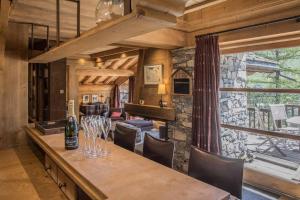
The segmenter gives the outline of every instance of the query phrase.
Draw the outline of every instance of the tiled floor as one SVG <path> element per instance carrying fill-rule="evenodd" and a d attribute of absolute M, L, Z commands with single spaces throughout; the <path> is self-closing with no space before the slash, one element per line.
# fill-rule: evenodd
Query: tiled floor
<path fill-rule="evenodd" d="M 60 191 L 58 187 L 53 181 L 47 174 L 44 169 L 42 164 L 34 154 L 28 146 L 20 146 L 22 147 L 8 149 L 4 150 L 0 150 L 0 192 L 0 199 L 19 200 L 27 199 L 34 200 L 66 200 L 64 194 Z"/>

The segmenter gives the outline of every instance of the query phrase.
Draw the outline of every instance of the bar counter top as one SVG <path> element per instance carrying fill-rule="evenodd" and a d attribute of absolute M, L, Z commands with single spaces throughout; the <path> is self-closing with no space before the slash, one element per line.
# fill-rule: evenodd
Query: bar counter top
<path fill-rule="evenodd" d="M 229 193 L 217 188 L 197 180 L 181 173 L 152 161 L 132 152 L 126 150 L 111 143 L 107 144 L 111 151 L 111 155 L 107 157 L 103 158 L 90 159 L 83 156 L 80 148 L 76 150 L 66 151 L 64 148 L 64 134 L 46 135 L 42 135 L 37 129 L 26 127 L 25 129 L 27 133 L 66 174 L 84 191 L 93 199 L 100 199 L 135 200 L 184 199 L 191 200 L 195 199 L 200 200 L 218 200 L 229 199 Z"/>

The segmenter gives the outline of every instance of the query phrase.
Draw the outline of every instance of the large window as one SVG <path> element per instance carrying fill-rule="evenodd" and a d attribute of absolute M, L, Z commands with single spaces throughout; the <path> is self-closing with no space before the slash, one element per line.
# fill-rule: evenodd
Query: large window
<path fill-rule="evenodd" d="M 259 165 L 272 168 L 281 167 L 282 171 L 275 169 L 288 179 L 297 179 L 296 172 L 300 164 L 300 48 L 289 48 L 287 49 L 275 49 L 267 51 L 242 53 L 227 55 L 223 55 L 221 59 L 221 84 L 220 101 L 222 132 L 223 151 L 225 156 L 232 157 L 245 158 L 249 165 Z"/>
<path fill-rule="evenodd" d="M 129 91 L 129 81 L 124 82 L 123 84 L 121 84 L 119 88 L 120 92 L 120 99 L 121 107 L 123 108 L 125 103 L 129 103 L 128 102 L 129 95 L 128 97 Z"/>

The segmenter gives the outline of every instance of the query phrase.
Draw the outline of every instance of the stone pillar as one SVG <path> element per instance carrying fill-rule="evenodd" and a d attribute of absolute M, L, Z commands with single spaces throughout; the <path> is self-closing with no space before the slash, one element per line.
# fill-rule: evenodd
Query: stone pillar
<path fill-rule="evenodd" d="M 190 150 L 192 134 L 192 105 L 193 97 L 190 95 L 182 96 L 184 95 L 172 95 L 172 102 L 173 106 L 176 110 L 176 122 L 171 123 L 169 127 L 169 137 L 175 144 L 174 165 L 174 169 L 187 173 L 188 168 L 189 152 Z M 245 87 L 246 83 L 246 54 L 234 54 L 232 55 L 225 55 L 221 56 L 220 87 Z M 247 121 L 247 95 L 244 93 L 220 93 L 220 102 L 221 122 L 244 126 Z M 172 56 L 173 70 L 179 67 L 183 67 L 193 75 L 194 69 L 194 64 L 195 48 L 184 48 L 180 49 L 172 50 Z"/>

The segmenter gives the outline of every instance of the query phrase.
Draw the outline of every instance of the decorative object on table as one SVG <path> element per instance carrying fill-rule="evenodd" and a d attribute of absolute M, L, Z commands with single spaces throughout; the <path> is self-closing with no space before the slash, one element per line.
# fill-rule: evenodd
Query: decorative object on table
<path fill-rule="evenodd" d="M 79 130 L 76 117 L 74 110 L 74 100 L 69 100 L 68 105 L 68 111 L 67 122 L 65 128 L 65 148 L 66 150 L 70 150 L 77 149 L 79 146 L 78 136 Z"/>
<path fill-rule="evenodd" d="M 94 115 L 92 116 L 83 116 L 81 120 L 81 127 L 83 128 L 84 136 L 84 150 L 83 152 L 86 157 L 91 158 L 95 158 L 99 157 L 108 156 L 110 153 L 106 145 L 108 135 L 111 129 L 111 122 L 110 118 L 102 117 L 98 115 Z M 104 143 L 103 141 L 101 138 L 104 138 Z"/>
<path fill-rule="evenodd" d="M 100 100 L 98 100 L 98 95 L 94 94 L 93 96 L 92 94 L 92 103 L 96 103 Z"/>
<path fill-rule="evenodd" d="M 162 65 L 148 65 L 144 66 L 144 84 L 147 85 L 157 85 L 161 83 L 162 83 L 163 79 L 162 69 Z"/>
<path fill-rule="evenodd" d="M 102 93 L 100 96 L 100 102 L 103 103 L 103 97 L 104 97 Z"/>
<path fill-rule="evenodd" d="M 190 72 L 181 67 L 179 67 L 171 74 L 173 84 L 172 86 L 172 90 L 174 95 L 191 95 L 191 91 L 192 89 L 191 85 L 192 81 L 192 76 Z"/>
<path fill-rule="evenodd" d="M 83 104 L 88 103 L 90 102 L 89 97 L 89 95 L 83 95 L 82 99 L 82 103 L 85 103 Z"/>
<path fill-rule="evenodd" d="M 99 0 L 99 1 L 96 7 L 95 14 L 96 22 L 97 24 L 114 19 L 120 17 L 124 15 L 124 0 Z"/>
<path fill-rule="evenodd" d="M 167 94 L 166 93 L 166 85 L 162 83 L 158 85 L 158 94 L 161 95 L 161 100 L 160 98 L 159 105 L 160 107 L 164 107 L 163 100 L 163 95 Z"/>
<path fill-rule="evenodd" d="M 144 105 L 144 100 L 142 99 L 140 99 L 139 102 L 140 105 Z"/>

